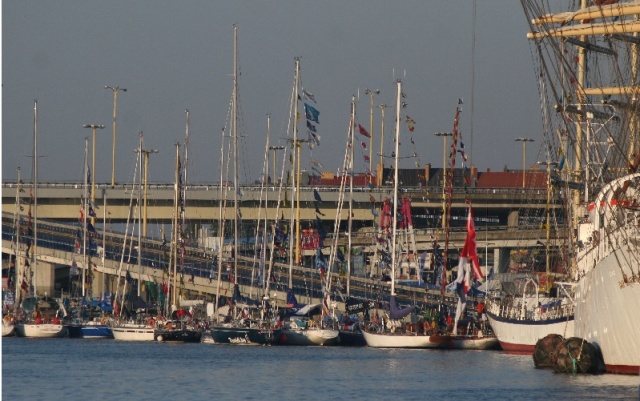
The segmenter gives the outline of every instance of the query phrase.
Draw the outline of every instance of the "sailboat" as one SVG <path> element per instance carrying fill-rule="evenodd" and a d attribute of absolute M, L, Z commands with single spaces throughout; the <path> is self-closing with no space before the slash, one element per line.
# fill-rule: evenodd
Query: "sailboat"
<path fill-rule="evenodd" d="M 24 337 L 44 338 L 49 337 L 64 337 L 67 333 L 67 329 L 60 321 L 58 316 L 59 310 L 59 306 L 56 301 L 49 297 L 38 298 L 37 287 L 37 220 L 37 164 L 37 99 L 34 103 L 34 137 L 33 160 L 33 235 L 31 247 L 32 251 L 32 263 L 33 279 L 31 288 L 33 289 L 33 297 L 25 299 L 21 304 L 23 311 L 33 310 L 33 319 L 27 319 L 16 324 L 15 329 L 17 336 Z M 42 316 L 42 312 L 46 306 L 50 313 L 55 313 L 55 317 L 51 321 L 47 321 L 48 316 Z M 25 254 L 25 261 L 29 261 L 29 248 Z M 31 230 L 31 219 L 29 222 Z"/>
<path fill-rule="evenodd" d="M 533 354 L 539 341 L 549 335 L 559 335 L 565 338 L 573 337 L 575 332 L 574 299 L 574 284 L 569 282 L 556 281 L 544 291 L 541 287 L 539 276 L 528 275 L 519 283 L 518 290 L 515 294 L 502 291 L 498 296 L 486 297 L 486 316 L 494 333 L 498 339 L 503 350 L 509 353 L 520 354 Z M 547 204 L 547 218 L 546 225 L 547 229 L 546 274 L 543 276 L 550 280 L 549 238 L 551 226 L 549 207 Z M 548 200 L 551 192 L 550 178 L 548 173 Z"/>
<path fill-rule="evenodd" d="M 462 327 L 462 332 L 457 328 L 464 314 L 467 303 L 466 298 L 470 288 L 470 270 L 473 270 L 474 276 L 478 279 L 482 279 L 476 248 L 476 242 L 474 218 L 471 206 L 469 204 L 467 222 L 467 237 L 460 255 L 458 270 L 458 276 L 455 282 L 457 287 L 458 299 L 457 306 L 451 338 L 450 349 L 469 349 L 482 350 L 497 349 L 499 345 L 498 339 L 491 331 L 490 327 L 479 322 L 468 321 L 466 327 Z"/>
<path fill-rule="evenodd" d="M 127 320 L 122 317 L 125 307 L 125 298 L 128 284 L 132 280 L 127 267 L 122 297 L 120 303 L 120 308 L 114 307 L 114 316 L 119 319 L 112 323 L 111 330 L 115 340 L 124 341 L 155 341 L 155 334 L 156 320 L 151 317 L 147 317 L 143 319 L 142 315 L 135 314 L 135 319 Z M 133 206 L 133 197 L 135 190 L 131 189 L 129 211 L 125 228 L 124 243 L 117 277 L 119 283 L 122 271 L 125 253 L 127 248 L 126 243 L 128 235 L 129 223 Z M 137 150 L 137 154 L 136 171 L 139 167 L 140 178 L 142 175 L 142 161 L 143 157 L 142 146 L 142 134 L 139 137 L 139 146 Z M 138 255 L 137 260 L 139 265 L 141 257 L 141 242 L 139 237 L 138 246 Z M 130 248 L 133 248 L 133 229 L 131 230 L 131 237 Z M 116 303 L 118 302 L 118 298 L 119 284 L 116 293 Z M 141 279 L 140 274 L 140 269 L 138 269 L 138 283 Z M 137 205 L 140 211 L 140 197 L 139 195 Z M 131 303 L 136 310 L 142 308 L 135 308 L 133 300 Z M 140 196 L 141 189 L 140 187 L 137 192 Z M 140 224 L 140 216 L 138 219 L 138 227 Z M 135 301 L 141 301 L 138 297 Z"/>
<path fill-rule="evenodd" d="M 104 338 L 108 339 L 113 338 L 112 330 L 106 323 L 106 317 L 96 318 L 87 321 L 82 318 L 87 307 L 85 295 L 85 287 L 86 283 L 85 276 L 90 271 L 88 266 L 92 263 L 87 263 L 87 251 L 93 248 L 88 245 L 92 243 L 89 234 L 89 224 L 88 219 L 93 211 L 93 207 L 89 204 L 90 194 L 87 193 L 89 172 L 88 167 L 88 139 L 85 139 L 84 186 L 84 190 L 82 206 L 81 223 L 83 225 L 82 232 L 82 246 L 83 260 L 82 267 L 83 271 L 81 278 L 82 297 L 77 308 L 77 312 L 78 316 L 71 320 L 71 323 L 66 325 L 68 332 L 70 338 L 85 338 L 100 339 Z"/>
<path fill-rule="evenodd" d="M 395 145 L 393 204 L 392 208 L 391 259 L 391 283 L 388 319 L 380 326 L 372 325 L 362 330 L 367 346 L 379 348 L 443 348 L 448 346 L 450 340 L 449 336 L 431 335 L 415 332 L 402 332 L 402 319 L 414 311 L 415 306 L 401 309 L 398 305 L 395 290 L 396 275 L 395 270 L 398 264 L 396 247 L 397 227 L 397 215 L 395 211 L 398 204 L 398 184 L 399 180 L 398 171 L 400 132 L 402 88 L 402 83 L 398 79 L 397 84 Z"/>
<path fill-rule="evenodd" d="M 239 212 L 238 207 L 239 203 L 238 196 L 239 191 L 238 162 L 238 103 L 237 91 L 238 81 L 237 48 L 237 28 L 234 24 L 234 66 L 232 114 L 234 169 L 234 239 L 233 246 L 234 280 L 232 300 L 233 305 L 229 306 L 229 321 L 222 323 L 218 322 L 219 317 L 216 313 L 214 325 L 206 333 L 208 342 L 219 344 L 252 345 L 270 345 L 276 343 L 280 335 L 280 329 L 272 326 L 272 310 L 268 297 L 268 290 L 260 303 L 247 297 L 243 297 L 240 293 L 240 288 L 237 281 L 238 263 L 238 224 Z M 220 294 L 221 261 L 223 257 L 219 257 L 218 288 L 217 293 Z M 263 245 L 266 238 L 266 226 L 263 235 Z M 269 142 L 268 138 L 265 152 L 268 152 Z M 220 234 L 222 239 L 223 232 L 221 230 Z"/>
<path fill-rule="evenodd" d="M 13 305 L 7 304 L 13 310 L 3 311 L 2 328 L 2 337 L 7 337 L 15 335 L 15 315 L 18 309 L 21 299 L 21 287 L 19 287 L 20 279 L 22 277 L 20 267 L 20 253 L 21 207 L 20 193 L 23 191 L 22 187 L 22 183 L 20 175 L 21 170 L 18 166 L 17 173 L 17 177 L 16 204 L 15 203 L 16 210 L 14 218 L 15 244 L 12 238 L 12 246 L 14 246 L 14 255 L 11 263 L 14 270 L 14 274 L 12 279 L 13 283 L 13 295 L 10 287 L 5 295 L 6 298 L 13 298 Z"/>
<path fill-rule="evenodd" d="M 287 297 L 287 306 L 292 313 L 288 315 L 289 320 L 285 322 L 285 327 L 280 337 L 280 344 L 291 345 L 329 345 L 336 344 L 339 340 L 339 331 L 332 326 L 336 319 L 329 310 L 333 303 L 330 296 L 331 272 L 324 273 L 320 270 L 321 282 L 323 289 L 323 301 L 319 304 L 308 305 L 298 304 L 295 297 L 293 285 L 293 265 L 300 263 L 300 176 L 299 172 L 301 144 L 305 141 L 298 138 L 297 118 L 300 81 L 300 59 L 295 57 L 295 75 L 293 91 L 291 100 L 292 108 L 292 118 L 293 136 L 291 140 L 292 148 L 292 171 L 296 172 L 292 174 L 291 191 L 290 224 L 291 230 L 289 245 L 289 267 Z M 313 311 L 319 309 L 318 315 Z M 317 114 L 315 119 L 317 123 Z"/>
<path fill-rule="evenodd" d="M 601 351 L 606 372 L 640 375 L 640 341 L 638 319 L 640 308 L 640 227 L 640 178 L 638 172 L 640 165 L 640 146 L 637 93 L 640 25 L 638 21 L 640 1 L 597 1 L 591 6 L 583 0 L 577 10 L 575 2 L 549 2 L 536 0 L 526 0 L 521 3 L 530 23 L 529 37 L 535 45 L 537 75 L 540 81 L 542 108 L 545 115 L 545 139 L 559 158 L 553 172 L 555 185 L 562 187 L 573 207 L 568 218 L 572 222 L 573 234 L 569 238 L 572 253 L 571 276 L 575 283 L 575 335 L 593 344 Z"/>

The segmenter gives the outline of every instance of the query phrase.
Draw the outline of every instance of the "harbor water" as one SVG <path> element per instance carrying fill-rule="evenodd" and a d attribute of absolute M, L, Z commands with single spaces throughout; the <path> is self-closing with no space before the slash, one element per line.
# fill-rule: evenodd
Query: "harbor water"
<path fill-rule="evenodd" d="M 400 350 L 344 347 L 246 346 L 204 344 L 182 344 L 121 342 L 112 340 L 2 338 L 2 398 L 9 400 L 98 400 L 117 399 L 156 400 L 174 399 L 257 400 L 476 400 L 638 400 L 640 379 L 636 376 L 600 375 L 564 375 L 534 368 L 531 356 L 509 355 L 499 351 L 468 351 Z"/>

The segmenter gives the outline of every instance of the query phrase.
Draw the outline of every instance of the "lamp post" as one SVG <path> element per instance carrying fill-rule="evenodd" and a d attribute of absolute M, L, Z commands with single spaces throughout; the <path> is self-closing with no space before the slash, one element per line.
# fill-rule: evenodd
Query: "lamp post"
<path fill-rule="evenodd" d="M 523 143 L 523 181 L 522 185 L 524 189 L 526 186 L 526 146 L 527 142 L 534 142 L 534 139 L 528 138 L 520 137 L 515 139 L 515 141 L 518 141 Z"/>
<path fill-rule="evenodd" d="M 95 206 L 95 177 L 96 173 L 95 169 L 96 149 L 96 129 L 104 129 L 105 127 L 104 125 L 94 124 L 84 124 L 83 128 L 92 128 L 92 171 L 91 176 L 92 174 L 91 191 L 91 201 Z M 95 226 L 95 218 L 91 216 L 91 223 Z"/>
<path fill-rule="evenodd" d="M 384 159 L 384 127 L 385 113 L 385 109 L 389 107 L 389 106 L 385 104 L 381 104 L 377 107 L 379 107 L 381 111 L 381 132 L 380 149 L 381 162 L 380 166 L 381 170 L 378 179 L 378 186 L 381 186 L 383 182 Z"/>
<path fill-rule="evenodd" d="M 143 184 L 144 188 L 143 211 L 143 222 L 142 235 L 146 237 L 147 233 L 147 189 L 148 171 L 149 155 L 152 154 L 159 153 L 159 149 L 152 149 L 148 150 L 135 148 L 134 151 L 135 153 L 142 152 L 144 159 L 144 180 Z"/>
<path fill-rule="evenodd" d="M 276 151 L 280 150 L 284 150 L 286 148 L 283 146 L 269 146 L 269 148 L 268 149 L 273 151 L 273 169 L 274 179 L 273 184 L 277 183 L 276 176 L 276 167 L 277 163 L 276 162 L 277 160 L 277 156 Z"/>
<path fill-rule="evenodd" d="M 121 88 L 118 86 L 106 86 L 105 84 L 104 89 L 108 89 L 112 90 L 113 94 L 113 134 L 112 157 L 112 168 L 111 187 L 114 188 L 115 184 L 115 166 L 116 144 L 116 132 L 117 110 L 117 96 L 119 91 L 127 92 L 127 88 Z"/>
<path fill-rule="evenodd" d="M 443 171 L 442 175 L 443 179 L 442 194 L 442 209 L 443 213 L 442 222 L 442 227 L 446 229 L 446 194 L 445 190 L 446 182 L 447 167 L 446 166 L 447 162 L 446 157 L 447 137 L 454 135 L 450 132 L 439 132 L 434 135 L 443 138 Z"/>
<path fill-rule="evenodd" d="M 373 141 L 373 119 L 374 99 L 375 95 L 379 94 L 381 90 L 371 90 L 367 88 L 365 90 L 365 94 L 370 96 L 370 128 L 369 135 L 370 133 L 369 148 L 370 152 L 369 159 L 369 183 L 372 183 L 372 167 L 373 145 L 372 147 Z"/>

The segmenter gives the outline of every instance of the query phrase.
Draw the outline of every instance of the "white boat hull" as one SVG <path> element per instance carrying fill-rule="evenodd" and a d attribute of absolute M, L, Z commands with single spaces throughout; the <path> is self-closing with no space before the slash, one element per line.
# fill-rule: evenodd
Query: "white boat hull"
<path fill-rule="evenodd" d="M 338 343 L 339 331 L 331 329 L 309 328 L 304 329 L 291 329 L 283 330 L 279 342 L 285 345 L 332 345 Z"/>
<path fill-rule="evenodd" d="M 377 348 L 447 348 L 450 346 L 451 336 L 433 336 L 425 335 L 403 334 L 377 333 L 372 333 L 363 331 L 363 335 L 367 344 L 367 346 Z"/>
<path fill-rule="evenodd" d="M 481 337 L 477 336 L 453 336 L 452 335 L 450 349 L 475 350 L 487 350 L 498 349 L 500 348 L 499 343 L 497 337 L 490 336 L 486 337 Z"/>
<path fill-rule="evenodd" d="M 625 285 L 620 265 L 620 261 L 626 260 L 637 261 L 637 255 L 627 255 L 625 249 L 620 249 L 614 254 L 610 254 L 602 260 L 579 280 L 576 295 L 576 336 L 584 339 L 600 348 L 604 360 L 606 372 L 640 375 L 640 282 L 628 281 Z"/>
<path fill-rule="evenodd" d="M 13 336 L 15 333 L 15 325 L 11 323 L 4 323 L 3 321 L 2 328 L 2 337 L 6 337 Z"/>
<path fill-rule="evenodd" d="M 67 333 L 67 329 L 64 325 L 48 323 L 43 324 L 27 323 L 20 323 L 15 326 L 16 335 L 20 337 L 37 338 L 47 338 L 64 337 Z"/>
<path fill-rule="evenodd" d="M 111 328 L 112 333 L 115 340 L 126 341 L 154 341 L 154 329 L 146 325 L 126 324 L 124 325 L 115 326 Z"/>
<path fill-rule="evenodd" d="M 517 354 L 533 354 L 537 341 L 545 337 L 550 334 L 559 334 L 565 338 L 569 338 L 574 336 L 575 321 L 573 317 L 561 317 L 556 319 L 540 320 L 507 318 L 499 316 L 487 310 L 486 314 L 489 320 L 491 327 L 504 351 Z"/>

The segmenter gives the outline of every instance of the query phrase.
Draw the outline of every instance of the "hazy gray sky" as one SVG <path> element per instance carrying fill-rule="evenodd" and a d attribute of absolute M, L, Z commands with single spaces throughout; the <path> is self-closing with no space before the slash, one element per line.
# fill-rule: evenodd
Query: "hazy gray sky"
<path fill-rule="evenodd" d="M 33 132 L 33 101 L 38 98 L 39 181 L 83 180 L 84 138 L 92 133 L 81 125 L 93 122 L 107 126 L 97 136 L 96 181 L 110 182 L 111 167 L 113 92 L 102 87 L 119 85 L 129 90 L 118 95 L 117 155 L 116 182 L 132 181 L 139 131 L 144 133 L 144 148 L 161 150 L 150 158 L 150 182 L 173 182 L 176 142 L 185 142 L 185 109 L 190 109 L 189 182 L 214 182 L 219 178 L 220 131 L 228 122 L 233 66 L 233 23 L 238 25 L 240 132 L 243 136 L 241 181 L 257 180 L 262 170 L 268 112 L 271 116 L 272 143 L 285 136 L 294 71 L 294 57 L 301 57 L 302 85 L 316 96 L 319 115 L 318 132 L 322 138 L 312 157 L 334 172 L 342 165 L 349 120 L 351 96 L 360 94 L 357 122 L 369 129 L 370 98 L 364 95 L 365 87 L 381 90 L 374 104 L 395 104 L 395 79 L 401 77 L 408 107 L 404 111 L 416 121 L 413 136 L 420 163 L 442 166 L 442 139 L 434 136 L 434 132 L 451 131 L 457 98 L 465 99 L 459 126 L 468 152 L 480 170 L 522 167 L 522 145 L 513 138 L 524 136 L 538 139 L 528 147 L 527 164 L 535 164 L 541 129 L 539 105 L 524 14 L 518 1 L 486 0 L 476 2 L 475 33 L 472 0 L 404 1 L 127 1 L 55 1 L 2 1 L 2 179 L 16 179 L 16 168 L 21 166 L 23 178 L 30 179 Z M 386 109 L 385 148 L 390 150 L 394 111 Z M 374 152 L 379 152 L 380 113 L 375 109 Z M 414 152 L 403 123 L 402 154 Z M 367 168 L 360 145 L 355 158 L 358 172 Z M 310 168 L 308 150 L 302 157 L 303 166 Z M 402 167 L 414 167 L 415 160 L 405 159 Z"/>

